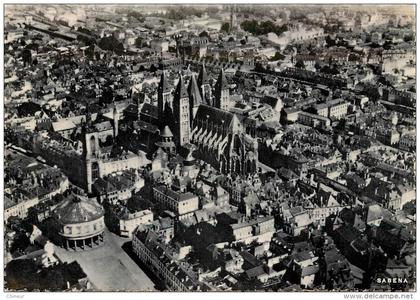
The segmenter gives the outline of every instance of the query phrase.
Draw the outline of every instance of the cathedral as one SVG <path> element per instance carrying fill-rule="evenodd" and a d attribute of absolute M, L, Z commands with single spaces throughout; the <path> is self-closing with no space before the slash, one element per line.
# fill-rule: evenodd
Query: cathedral
<path fill-rule="evenodd" d="M 258 154 L 258 142 L 246 134 L 242 123 L 236 114 L 214 107 L 203 104 L 199 107 L 193 123 L 190 142 L 197 147 L 196 152 L 196 157 L 205 161 L 221 172 L 226 173 L 248 174 L 253 173 L 257 170 Z"/>
<path fill-rule="evenodd" d="M 179 148 L 194 148 L 196 157 L 205 161 L 221 172 L 226 173 L 248 174 L 257 171 L 258 153 L 258 143 L 246 133 L 242 121 L 243 117 L 229 111 L 231 103 L 228 82 L 223 70 L 221 70 L 213 91 L 209 82 L 204 64 L 199 73 L 197 81 L 194 74 L 190 76 L 188 86 L 183 76 L 179 74 L 179 79 L 174 91 L 172 91 L 165 72 L 163 71 L 158 88 L 158 117 L 161 134 L 161 141 L 156 144 L 161 148 L 163 140 L 169 144 L 168 136 L 173 137 L 174 144 Z"/>

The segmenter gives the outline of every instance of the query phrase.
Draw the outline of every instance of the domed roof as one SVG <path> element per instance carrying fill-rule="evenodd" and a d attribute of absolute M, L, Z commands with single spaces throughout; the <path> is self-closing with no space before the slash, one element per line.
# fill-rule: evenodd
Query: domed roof
<path fill-rule="evenodd" d="M 104 211 L 103 207 L 93 200 L 90 200 L 86 197 L 76 194 L 72 194 L 64 200 L 59 204 L 55 210 L 55 214 L 58 220 L 62 224 L 74 224 L 87 222 L 92 221 L 98 219 L 104 215 Z"/>

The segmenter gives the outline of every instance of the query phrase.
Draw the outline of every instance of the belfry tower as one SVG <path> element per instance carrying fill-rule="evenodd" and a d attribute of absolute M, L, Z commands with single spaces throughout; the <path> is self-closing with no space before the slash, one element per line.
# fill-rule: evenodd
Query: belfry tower
<path fill-rule="evenodd" d="M 176 142 L 178 145 L 183 146 L 189 143 L 190 135 L 190 101 L 188 93 L 184 83 L 182 75 L 180 75 L 179 81 L 174 94 L 174 99 L 173 103 L 176 134 L 177 141 Z"/>
<path fill-rule="evenodd" d="M 83 153 L 82 157 L 84 165 L 84 173 L 86 188 L 89 194 L 92 192 L 92 185 L 96 179 L 100 177 L 99 168 L 99 157 L 100 153 L 99 138 L 98 133 L 92 126 L 92 118 L 89 110 L 86 114 L 86 122 L 82 128 L 83 148 Z"/>
<path fill-rule="evenodd" d="M 227 110 L 229 106 L 230 99 L 229 90 L 229 86 L 225 75 L 223 69 L 221 69 L 218 79 L 215 86 L 215 106 L 220 109 Z"/>

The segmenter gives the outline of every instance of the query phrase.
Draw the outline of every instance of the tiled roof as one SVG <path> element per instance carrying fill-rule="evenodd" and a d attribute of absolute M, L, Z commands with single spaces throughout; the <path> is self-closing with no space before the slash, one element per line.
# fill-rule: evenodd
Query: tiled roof
<path fill-rule="evenodd" d="M 56 209 L 55 213 L 58 219 L 61 224 L 74 224 L 87 222 L 98 219 L 104 215 L 104 211 L 102 207 L 94 200 L 89 200 L 86 198 L 78 195 L 72 194 L 60 203 Z"/>

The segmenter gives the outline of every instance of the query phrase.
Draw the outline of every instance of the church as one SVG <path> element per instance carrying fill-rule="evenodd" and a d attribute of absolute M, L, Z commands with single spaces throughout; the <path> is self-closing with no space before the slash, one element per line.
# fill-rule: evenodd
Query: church
<path fill-rule="evenodd" d="M 157 116 L 153 120 L 159 129 L 159 137 L 156 145 L 161 148 L 165 145 L 174 144 L 178 150 L 185 149 L 195 149 L 194 156 L 208 163 L 221 172 L 226 173 L 249 174 L 257 171 L 258 155 L 258 142 L 246 133 L 243 123 L 243 117 L 229 111 L 231 103 L 229 85 L 223 70 L 221 70 L 213 91 L 210 84 L 203 64 L 198 76 L 198 81 L 193 73 L 188 80 L 180 74 L 175 89 L 172 89 L 165 72 L 162 73 L 158 89 L 158 97 Z M 174 149 L 171 147 L 162 150 Z"/>

